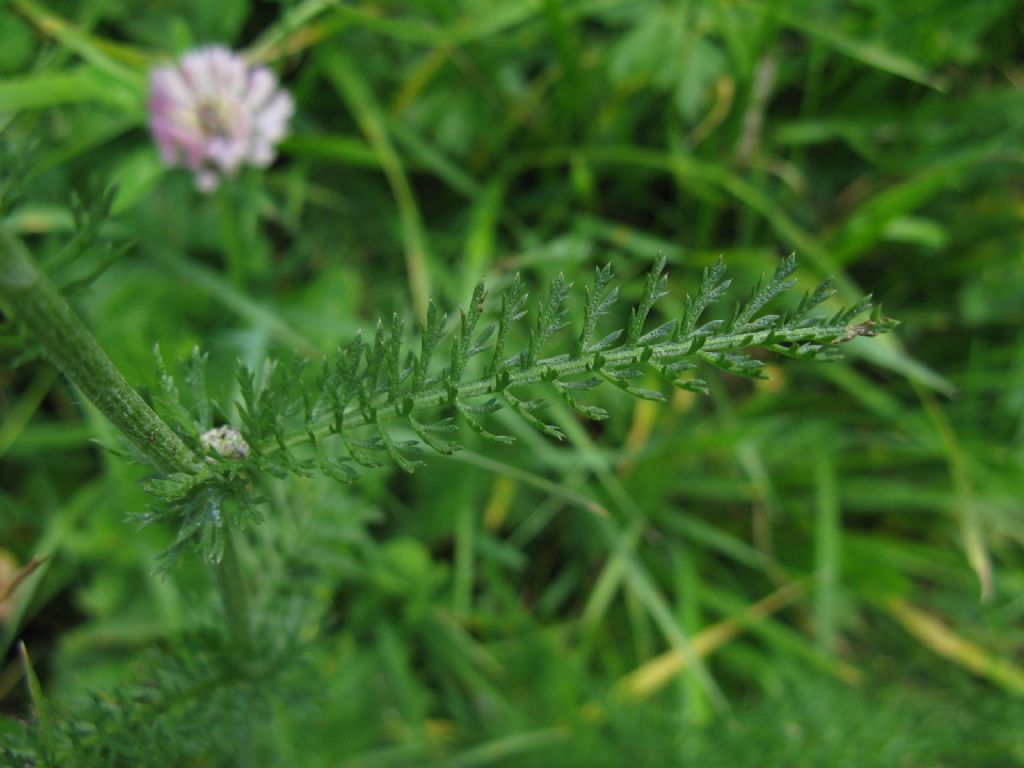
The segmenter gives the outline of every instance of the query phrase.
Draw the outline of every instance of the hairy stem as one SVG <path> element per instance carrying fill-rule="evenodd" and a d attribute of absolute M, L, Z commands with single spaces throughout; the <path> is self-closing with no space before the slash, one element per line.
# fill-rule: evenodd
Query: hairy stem
<path fill-rule="evenodd" d="M 146 403 L 124 378 L 67 302 L 38 267 L 24 245 L 5 227 L 0 224 L 0 294 L 11 306 L 20 322 L 29 330 L 47 357 L 131 442 L 148 459 L 163 472 L 194 472 L 198 464 L 191 451 L 170 428 Z"/>
<path fill-rule="evenodd" d="M 141 453 L 163 472 L 194 474 L 205 470 L 192 452 L 127 382 L 67 302 L 40 269 L 22 242 L 0 222 L 0 295 L 41 346 L 46 356 L 129 440 Z M 248 604 L 232 540 L 229 536 L 223 558 L 216 568 L 216 580 L 223 602 L 229 628 L 240 640 L 247 642 L 250 636 Z"/>

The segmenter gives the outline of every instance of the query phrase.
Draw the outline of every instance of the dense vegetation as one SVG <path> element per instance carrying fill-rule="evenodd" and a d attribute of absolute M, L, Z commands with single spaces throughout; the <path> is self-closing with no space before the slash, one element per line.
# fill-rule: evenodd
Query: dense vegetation
<path fill-rule="evenodd" d="M 32 254 L 122 372 L 196 456 L 209 428 L 232 423 L 249 439 L 246 451 L 175 474 L 129 441 L 46 358 L 47 346 L 10 301 L 0 301 L 0 763 L 15 765 L 355 765 L 1024 766 L 1024 599 L 1024 276 L 1021 169 L 1024 158 L 1024 19 L 1012 0 L 876 2 L 620 2 L 613 0 L 395 3 L 6 0 L 0 11 L 0 226 Z M 296 103 L 290 133 L 269 170 L 248 169 L 204 195 L 187 171 L 163 166 L 146 124 L 147 71 L 198 45 L 220 41 L 273 69 Z M 248 603 L 241 623 L 222 602 L 226 545 Z M 838 315 L 869 291 L 900 324 L 894 334 L 881 314 Z M 693 307 L 714 294 L 699 323 Z"/>

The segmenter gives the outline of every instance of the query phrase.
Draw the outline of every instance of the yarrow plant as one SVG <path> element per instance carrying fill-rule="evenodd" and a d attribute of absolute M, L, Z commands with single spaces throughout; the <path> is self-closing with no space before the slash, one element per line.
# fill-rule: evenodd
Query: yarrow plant
<path fill-rule="evenodd" d="M 169 166 L 183 166 L 194 172 L 195 186 L 203 192 L 213 192 L 225 177 L 234 176 L 244 164 L 267 168 L 275 158 L 275 146 L 288 134 L 288 123 L 294 111 L 294 103 L 289 93 L 280 87 L 274 74 L 266 67 L 252 67 L 239 55 L 222 46 L 209 46 L 186 53 L 176 64 L 159 67 L 150 73 L 149 124 L 163 161 Z"/>
<path fill-rule="evenodd" d="M 526 283 L 514 274 L 498 297 L 490 296 L 481 282 L 454 323 L 431 302 L 420 332 L 409 335 L 400 314 L 378 324 L 371 342 L 360 337 L 323 360 L 320 375 L 303 375 L 304 361 L 270 362 L 260 371 L 238 366 L 238 397 L 233 404 L 211 398 L 206 385 L 206 355 L 196 350 L 187 368 L 185 399 L 157 353 L 159 383 L 147 400 L 127 382 L 20 240 L 0 221 L 0 301 L 45 354 L 112 423 L 158 474 L 143 485 L 161 503 L 139 518 L 144 522 L 161 520 L 177 526 L 177 535 L 162 560 L 169 567 L 180 550 L 191 545 L 211 564 L 230 644 L 230 660 L 225 660 L 218 641 L 210 646 L 224 671 L 213 689 L 227 688 L 226 679 L 263 680 L 280 666 L 276 650 L 264 644 L 250 604 L 250 591 L 235 542 L 238 531 L 262 521 L 266 478 L 320 474 L 340 482 L 355 482 L 365 469 L 393 464 L 410 473 L 424 464 L 417 458 L 426 448 L 444 455 L 460 451 L 458 421 L 485 440 L 506 445 L 515 441 L 511 435 L 491 432 L 488 416 L 506 408 L 529 426 L 555 439 L 565 439 L 561 429 L 543 418 L 553 395 L 585 419 L 604 420 L 609 412 L 588 401 L 592 390 L 607 384 L 643 400 L 665 400 L 662 390 L 638 385 L 652 374 L 687 391 L 708 392 L 705 381 L 692 376 L 701 364 L 743 376 L 764 377 L 763 362 L 751 352 L 756 349 L 808 360 L 832 361 L 846 342 L 890 331 L 895 325 L 867 298 L 824 315 L 818 311 L 835 293 L 828 280 L 777 313 L 766 308 L 795 285 L 796 258 L 787 256 L 729 315 L 706 317 L 731 287 L 721 260 L 705 269 L 697 291 L 685 299 L 681 316 L 650 324 L 656 302 L 668 292 L 665 258 L 658 258 L 624 323 L 614 310 L 619 294 L 610 265 L 596 269 L 579 302 L 572 302 L 572 285 L 560 274 L 531 310 Z M 106 732 L 94 729 L 61 737 L 61 755 L 72 754 L 87 737 L 105 743 Z M 200 666 L 200 683 L 182 682 L 187 691 L 204 690 L 212 674 Z M 40 728 L 40 750 L 47 753 L 54 738 Z M 150 720 L 128 708 L 124 718 L 134 724 Z M 64 761 L 9 763 L 13 765 L 71 765 Z M 570 308 L 581 303 L 583 315 L 572 322 Z M 46 712 L 40 694 L 32 694 L 37 711 Z M 165 696 L 178 700 L 180 689 L 169 685 Z M 214 425 L 237 412 L 239 423 Z M 31 679 L 31 663 L 23 648 L 23 663 Z"/>
<path fill-rule="evenodd" d="M 607 411 L 586 401 L 587 392 L 607 383 L 641 399 L 665 400 L 663 393 L 637 384 L 650 373 L 681 389 L 706 393 L 705 381 L 690 375 L 702 363 L 740 376 L 763 377 L 764 363 L 750 352 L 756 348 L 796 358 L 827 361 L 837 358 L 839 346 L 858 337 L 884 333 L 896 325 L 875 308 L 869 320 L 856 320 L 873 309 L 870 297 L 825 316 L 815 311 L 836 292 L 826 280 L 788 311 L 765 313 L 765 307 L 795 286 L 796 256 L 784 258 L 770 277 L 763 278 L 729 318 L 706 319 L 707 311 L 725 295 L 730 285 L 721 261 L 705 270 L 697 293 L 687 298 L 683 315 L 649 328 L 651 312 L 668 287 L 665 258 L 657 259 L 625 326 L 601 331 L 619 296 L 610 265 L 595 270 L 592 285 L 584 292 L 583 315 L 571 342 L 557 345 L 569 325 L 571 283 L 559 275 L 531 314 L 525 283 L 515 274 L 496 303 L 480 282 L 455 325 L 431 302 L 420 334 L 409 338 L 400 314 L 378 324 L 372 342 L 357 336 L 351 344 L 323 360 L 319 377 L 304 376 L 302 359 L 254 371 L 242 365 L 237 372 L 240 400 L 234 404 L 211 401 L 205 386 L 205 356 L 195 351 L 188 376 L 193 402 L 182 402 L 174 381 L 159 358 L 160 386 L 154 402 L 166 415 L 159 416 L 122 377 L 18 241 L 8 234 L 1 257 L 0 290 L 51 358 L 165 476 L 145 484 L 149 492 L 166 503 L 144 519 L 163 519 L 179 525 L 179 536 L 168 555 L 193 542 L 207 560 L 218 565 L 230 547 L 228 531 L 261 520 L 253 478 L 320 473 L 346 483 L 359 478 L 360 470 L 392 463 L 409 473 L 422 464 L 415 456 L 423 446 L 445 454 L 457 452 L 457 420 L 485 439 L 507 445 L 513 437 L 490 432 L 483 417 L 506 408 L 543 434 L 562 440 L 562 430 L 541 418 L 551 401 L 533 394 L 531 387 L 543 387 L 586 419 L 607 419 Z M 213 425 L 214 416 L 238 410 L 240 425 Z M 532 314 L 524 340 L 513 328 Z M 481 323 L 488 305 L 498 310 L 494 321 Z M 402 439 L 395 428 L 407 429 L 416 439 Z"/>

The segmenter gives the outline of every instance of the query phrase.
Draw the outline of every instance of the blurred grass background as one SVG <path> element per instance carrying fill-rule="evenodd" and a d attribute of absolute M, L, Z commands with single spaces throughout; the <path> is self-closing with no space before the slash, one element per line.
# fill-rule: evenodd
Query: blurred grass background
<path fill-rule="evenodd" d="M 804 286 L 833 275 L 846 302 L 869 290 L 903 323 L 896 339 L 854 342 L 843 364 L 773 363 L 767 383 L 710 376 L 711 397 L 676 396 L 666 407 L 599 392 L 613 418 L 594 428 L 555 406 L 549 415 L 570 438 L 559 445 L 507 421 L 519 445 L 496 448 L 464 436 L 470 450 L 411 476 L 383 470 L 350 487 L 296 478 L 271 485 L 264 526 L 251 532 L 243 553 L 264 634 L 288 662 L 266 680 L 195 695 L 111 737 L 131 741 L 137 765 L 623 765 L 1024 766 L 1024 559 L 1024 250 L 1024 15 L 1012 0 L 636 2 L 617 0 L 441 0 L 401 3 L 8 0 L 0 8 L 0 113 L 11 179 L 22 156 L 32 158 L 10 221 L 40 255 L 55 254 L 72 234 L 71 193 L 87 201 L 112 182 L 119 190 L 103 235 L 132 247 L 76 297 L 76 306 L 130 381 L 153 386 L 152 344 L 170 361 L 209 348 L 216 386 L 231 396 L 230 365 L 289 350 L 316 358 L 393 311 L 421 314 L 429 295 L 454 308 L 482 275 L 496 289 L 519 270 L 536 291 L 561 270 L 579 283 L 610 259 L 630 292 L 658 253 L 669 258 L 671 294 L 663 308 L 677 314 L 704 266 L 723 253 L 737 286 L 747 286 L 791 250 L 800 254 Z M 138 484 L 143 471 L 93 443 L 117 445 L 110 428 L 42 361 L 0 371 L 0 580 L 38 554 L 51 556 L 0 608 L 6 662 L 0 670 L 1 733 L 13 733 L 31 710 L 13 640 L 24 637 L 48 698 L 70 718 L 98 723 L 151 657 L 214 621 L 217 607 L 202 564 L 186 557 L 166 576 L 153 569 L 172 532 L 125 522 L 149 503 Z M 292 136 L 268 173 L 248 173 L 210 198 L 194 192 L 188 173 L 161 168 L 144 124 L 146 68 L 203 42 L 226 42 L 273 66 L 298 101 Z"/>

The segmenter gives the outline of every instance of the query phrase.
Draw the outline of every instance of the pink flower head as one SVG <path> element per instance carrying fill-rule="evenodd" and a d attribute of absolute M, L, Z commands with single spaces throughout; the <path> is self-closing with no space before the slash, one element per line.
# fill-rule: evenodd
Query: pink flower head
<path fill-rule="evenodd" d="M 184 166 L 193 171 L 196 188 L 204 192 L 214 191 L 224 176 L 233 176 L 243 164 L 266 168 L 275 158 L 274 146 L 287 135 L 287 124 L 294 110 L 293 100 L 285 90 L 279 88 L 275 75 L 265 67 L 250 67 L 242 58 L 223 46 L 208 46 L 186 53 L 177 64 L 155 68 L 150 75 L 149 117 L 151 130 L 164 163 L 170 166 Z"/>

